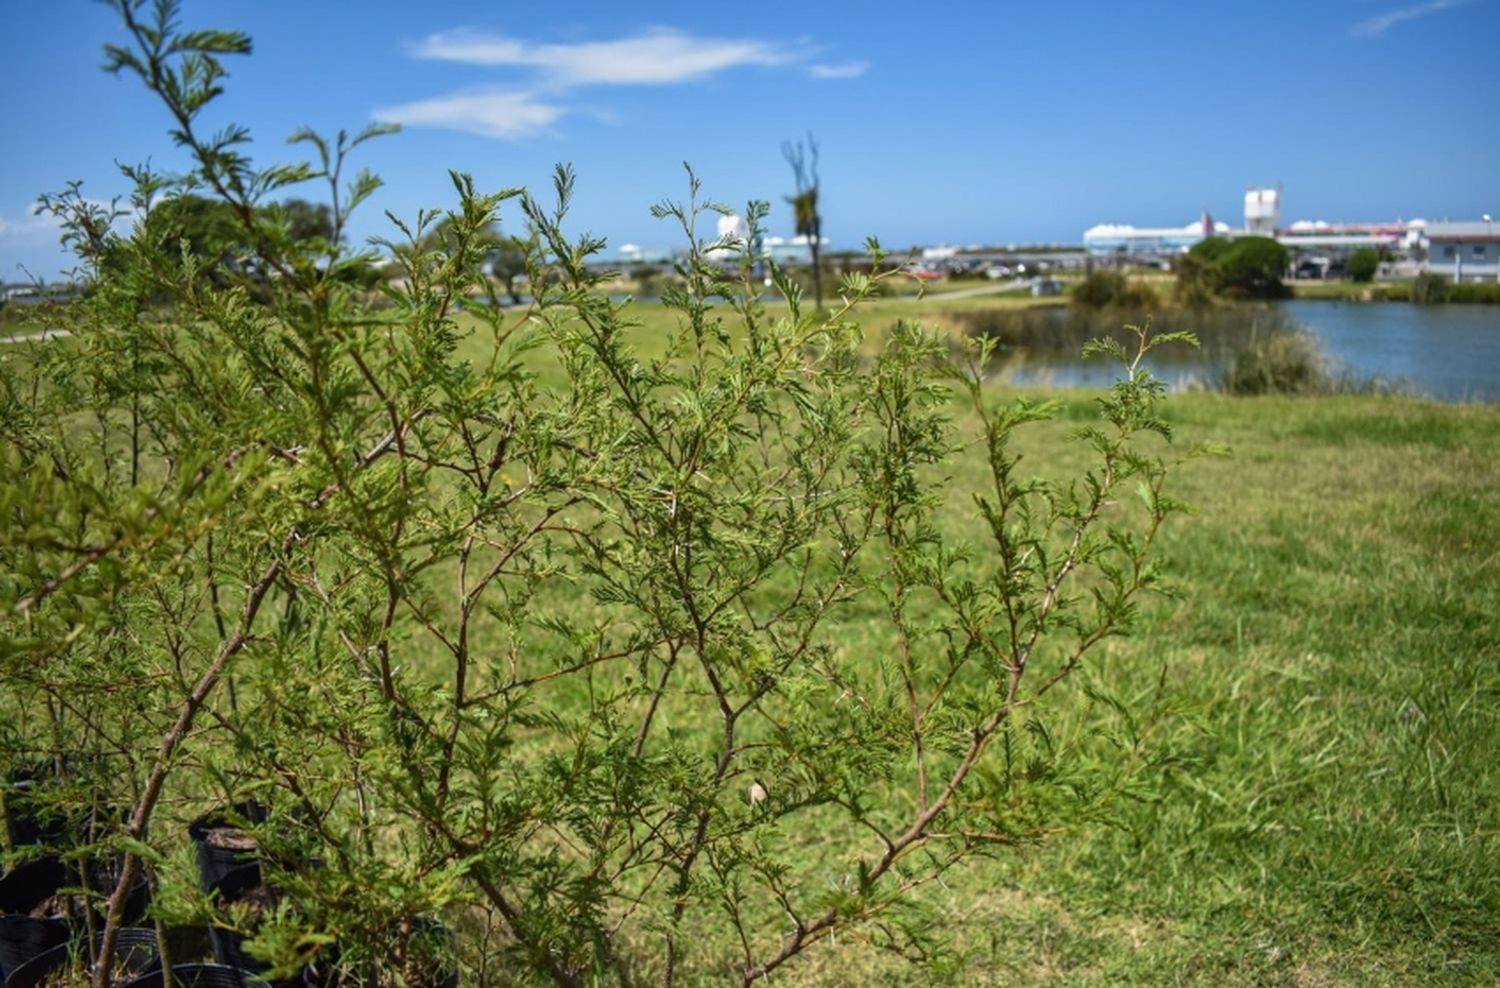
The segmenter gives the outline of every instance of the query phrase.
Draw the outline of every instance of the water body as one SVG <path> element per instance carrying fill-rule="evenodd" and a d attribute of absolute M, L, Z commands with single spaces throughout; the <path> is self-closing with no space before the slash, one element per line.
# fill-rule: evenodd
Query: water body
<path fill-rule="evenodd" d="M 1315 301 L 1290 301 L 1217 313 L 1203 325 L 1193 324 L 1199 317 L 1174 313 L 1155 319 L 1157 330 L 1192 329 L 1206 343 L 1200 352 L 1177 348 L 1151 363 L 1151 369 L 1174 389 L 1213 386 L 1240 344 L 1263 334 L 1299 327 L 1313 333 L 1330 362 L 1330 369 L 1360 382 L 1376 380 L 1419 395 L 1452 402 L 1500 402 L 1500 306 L 1476 305 L 1419 306 L 1401 303 L 1358 303 Z M 1076 356 L 1078 339 L 1101 332 L 1097 326 L 1082 327 L 1078 316 L 1063 307 L 1035 313 L 1036 329 L 1049 330 L 1067 339 L 1062 350 L 1027 344 L 1006 348 L 1010 378 L 1017 383 L 1064 387 L 1105 387 L 1115 378 L 1115 369 L 1097 358 L 1085 362 Z"/>
<path fill-rule="evenodd" d="M 1289 301 L 1279 305 L 1294 321 L 1313 332 L 1330 358 L 1360 379 L 1375 377 L 1405 380 L 1419 393 L 1445 401 L 1500 401 L 1500 306 L 1459 304 L 1424 306 L 1399 303 L 1358 304 L 1314 301 Z"/>

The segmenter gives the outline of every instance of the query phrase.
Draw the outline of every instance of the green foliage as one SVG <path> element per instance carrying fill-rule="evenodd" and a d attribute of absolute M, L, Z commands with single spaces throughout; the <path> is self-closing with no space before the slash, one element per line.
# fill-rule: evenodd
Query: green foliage
<path fill-rule="evenodd" d="M 293 137 L 316 160 L 258 167 L 241 127 L 204 136 L 199 114 L 219 95 L 225 57 L 250 51 L 242 34 L 181 29 L 175 3 L 116 0 L 130 43 L 108 48 L 110 69 L 134 74 L 161 99 L 196 169 L 177 181 L 132 169 L 141 223 L 118 239 L 73 186 L 52 199 L 92 277 L 88 295 L 63 313 L 73 339 L 0 365 L 0 672 L 6 765 L 51 764 L 35 802 L 89 820 L 70 852 L 124 861 L 108 905 L 101 988 L 131 882 L 149 872 L 163 914 L 242 926 L 280 974 L 334 957 L 352 982 L 410 981 L 413 955 L 445 963 L 430 916 L 494 932 L 478 956 L 496 981 L 758 980 L 844 931 L 906 957 L 928 956 L 932 939 L 908 892 L 974 859 L 1095 815 L 1135 783 L 1126 737 L 1069 738 L 1048 727 L 1048 702 L 1099 646 L 1133 628 L 1142 596 L 1165 588 L 1153 548 L 1165 521 L 1185 508 L 1166 487 L 1179 457 L 1144 355 L 1184 333 L 1101 341 L 1091 351 L 1120 362 L 1123 376 L 1065 445 L 1077 469 L 1049 479 L 1022 472 L 1014 442 L 1055 410 L 1027 399 L 1000 401 L 985 384 L 986 342 L 954 364 L 941 337 L 906 323 L 867 343 L 851 315 L 889 273 L 847 275 L 837 308 L 813 314 L 783 270 L 770 269 L 788 310 L 767 312 L 755 260 L 742 244 L 729 270 L 693 235 L 705 213 L 724 213 L 689 172 L 689 198 L 654 208 L 690 245 L 662 299 L 676 325 L 648 346 L 590 264 L 603 243 L 566 230 L 575 176 L 560 166 L 548 202 L 519 188 L 487 193 L 453 172 L 454 205 L 397 220 L 386 246 L 400 271 L 377 305 L 352 275 L 370 263 L 341 233 L 379 180 L 343 174 L 350 154 L 387 130 Z M 260 916 L 214 910 L 183 869 L 180 823 L 215 804 L 251 799 L 270 809 L 251 829 L 283 900 Z M 516 317 L 503 311 L 493 278 L 499 209 L 518 202 L 532 236 L 520 242 L 534 303 Z M 965 493 L 979 520 L 954 531 L 942 515 L 952 471 L 974 440 L 955 429 L 956 406 L 976 424 L 985 471 Z M 270 205 L 290 186 L 320 182 L 327 209 Z M 755 234 L 768 208 L 752 202 L 744 213 Z M 707 916 L 727 935 L 699 941 Z"/>
<path fill-rule="evenodd" d="M 1372 281 L 1379 267 L 1381 256 L 1379 252 L 1372 248 L 1360 248 L 1351 253 L 1347 259 L 1345 268 L 1347 277 L 1352 281 L 1358 283 L 1367 283 Z"/>
<path fill-rule="evenodd" d="M 1232 241 L 1230 247 L 1215 261 L 1221 273 L 1222 290 L 1231 296 L 1253 298 L 1282 298 L 1288 293 L 1280 280 L 1289 263 L 1289 254 L 1286 248 L 1273 239 L 1266 237 L 1241 237 Z"/>
<path fill-rule="evenodd" d="M 1074 289 L 1070 296 L 1071 304 L 1086 309 L 1118 308 L 1138 312 L 1153 310 L 1159 306 L 1159 300 L 1155 291 L 1150 285 L 1130 282 L 1125 273 L 1104 269 L 1091 271 Z"/>
<path fill-rule="evenodd" d="M 1422 305 L 1437 304 L 1447 301 L 1451 286 L 1446 276 L 1432 272 L 1424 271 L 1415 276 L 1411 288 L 1411 302 Z"/>
<path fill-rule="evenodd" d="M 1446 286 L 1445 301 L 1457 303 L 1500 304 L 1500 284 L 1493 282 L 1475 282 L 1470 281 Z"/>
<path fill-rule="evenodd" d="M 1272 238 L 1248 236 L 1230 239 L 1213 237 L 1200 241 L 1178 260 L 1176 296 L 1181 303 L 1202 305 L 1216 295 L 1237 298 L 1271 299 L 1287 297 L 1290 292 L 1280 280 L 1290 261 L 1287 249 Z"/>
<path fill-rule="evenodd" d="M 1186 251 L 1185 255 L 1210 264 L 1219 264 L 1234 248 L 1235 240 L 1226 237 L 1210 236 L 1199 241 Z"/>
<path fill-rule="evenodd" d="M 1315 337 L 1304 331 L 1272 333 L 1253 341 L 1236 352 L 1229 368 L 1225 371 L 1223 385 L 1225 392 L 1238 395 L 1291 394 L 1323 394 L 1335 390 L 1334 381 Z"/>

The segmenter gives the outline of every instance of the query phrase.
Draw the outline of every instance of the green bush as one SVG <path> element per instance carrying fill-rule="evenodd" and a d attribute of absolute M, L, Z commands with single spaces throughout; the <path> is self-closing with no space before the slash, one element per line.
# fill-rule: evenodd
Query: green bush
<path fill-rule="evenodd" d="M 1073 305 L 1086 309 L 1116 308 L 1138 312 L 1154 310 L 1159 306 L 1159 297 L 1150 285 L 1132 282 L 1124 273 L 1106 269 L 1091 272 L 1075 286 L 1070 295 L 1070 300 Z"/>
<path fill-rule="evenodd" d="M 1252 343 L 1237 351 L 1223 379 L 1223 390 L 1232 395 L 1264 395 L 1271 394 L 1302 395 L 1325 394 L 1335 390 L 1335 380 L 1329 372 L 1326 360 L 1315 337 L 1306 330 L 1275 332 Z"/>
<path fill-rule="evenodd" d="M 1465 283 L 1448 285 L 1446 291 L 1446 301 L 1456 303 L 1500 304 L 1500 286 L 1493 282 L 1463 282 Z"/>
<path fill-rule="evenodd" d="M 1179 258 L 1176 263 L 1177 279 L 1174 295 L 1181 304 L 1202 306 L 1218 295 L 1240 299 L 1274 299 L 1288 297 L 1290 292 L 1280 279 L 1289 264 L 1289 251 L 1272 238 L 1249 236 L 1230 239 L 1215 237 L 1204 239 Z"/>
<path fill-rule="evenodd" d="M 1290 294 L 1280 278 L 1289 265 L 1289 251 L 1274 239 L 1265 237 L 1241 237 L 1233 240 L 1230 247 L 1216 260 L 1220 273 L 1222 291 L 1228 296 L 1258 299 L 1272 299 L 1285 297 Z"/>
<path fill-rule="evenodd" d="M 1448 279 L 1441 274 L 1424 271 L 1413 280 L 1411 288 L 1411 301 L 1416 304 L 1438 304 L 1447 301 L 1450 285 Z"/>
<path fill-rule="evenodd" d="M 352 984 L 403 984 L 425 916 L 464 919 L 491 983 L 759 983 L 833 934 L 925 958 L 934 932 L 908 894 L 962 864 L 1046 836 L 1118 795 L 1148 796 L 1140 750 L 1157 708 L 1147 700 L 1118 731 L 1090 723 L 1086 748 L 1045 728 L 1054 692 L 1107 640 L 1130 631 L 1140 598 L 1161 586 L 1154 546 L 1163 522 L 1183 508 L 1166 490 L 1178 453 L 1144 358 L 1160 339 L 1140 329 L 1088 349 L 1119 360 L 1122 373 L 1048 480 L 1020 471 L 1013 441 L 1055 410 L 984 386 L 990 343 L 950 360 L 943 339 L 906 323 L 867 345 L 851 314 L 883 278 L 851 273 L 828 313 L 811 313 L 784 270 L 770 272 L 789 305 L 767 310 L 753 257 L 725 268 L 694 235 L 711 209 L 691 174 L 687 200 L 655 207 L 690 246 L 662 300 L 674 320 L 664 339 L 645 332 L 592 265 L 604 243 L 568 231 L 574 174 L 559 166 L 547 202 L 518 187 L 485 194 L 456 172 L 452 207 L 397 220 L 385 245 L 400 270 L 377 312 L 356 276 L 371 256 L 337 235 L 380 183 L 345 166 L 388 128 L 292 138 L 311 161 L 257 166 L 243 128 L 202 126 L 244 34 L 181 29 L 176 3 L 115 0 L 126 29 L 105 62 L 155 93 L 194 171 L 178 180 L 131 168 L 140 223 L 120 238 L 75 184 L 43 201 L 77 248 L 92 289 L 58 315 L 73 339 L 0 362 L 0 752 L 5 770 L 53 766 L 31 795 L 90 823 L 68 855 L 119 857 L 94 982 L 105 988 L 128 894 L 145 871 L 162 922 L 227 921 L 197 886 L 181 824 L 217 804 L 256 799 L 269 816 L 253 829 L 285 901 L 262 917 L 250 944 L 285 977 L 334 946 Z M 212 254 L 174 249 L 155 233 L 151 212 L 190 188 L 212 197 L 224 235 Z M 508 313 L 490 267 L 501 205 L 523 209 L 531 306 Z M 300 237 L 263 200 L 309 182 L 328 199 L 333 236 Z M 973 490 L 954 491 L 951 464 L 975 452 L 986 466 Z M 959 493 L 981 519 L 951 531 L 937 512 Z M 744 211 L 754 234 L 769 208 L 758 201 Z"/>
<path fill-rule="evenodd" d="M 1346 262 L 1346 275 L 1350 281 L 1361 283 L 1367 283 L 1372 281 L 1379 267 L 1381 258 L 1379 252 L 1371 248 L 1361 248 L 1351 253 Z"/>
<path fill-rule="evenodd" d="M 1195 244 L 1184 255 L 1209 264 L 1216 265 L 1220 263 L 1225 255 L 1232 251 L 1236 240 L 1227 237 L 1212 236 L 1206 237 Z"/>
<path fill-rule="evenodd" d="M 1403 302 L 1412 302 L 1412 285 L 1407 282 L 1386 282 L 1373 285 L 1369 288 L 1372 301 Z"/>

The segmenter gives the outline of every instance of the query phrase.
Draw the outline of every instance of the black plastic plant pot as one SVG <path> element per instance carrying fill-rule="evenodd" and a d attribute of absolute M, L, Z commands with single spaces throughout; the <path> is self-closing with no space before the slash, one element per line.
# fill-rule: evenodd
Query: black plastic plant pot
<path fill-rule="evenodd" d="M 42 952 L 8 974 L 3 988 L 36 988 L 50 980 L 54 974 L 73 964 L 86 968 L 98 954 L 103 937 L 102 931 L 94 936 L 91 951 L 85 955 L 77 942 L 65 942 Z M 156 934 L 152 929 L 127 927 L 119 930 L 112 965 L 117 974 L 111 981 L 117 984 L 156 969 L 160 963 Z"/>
<path fill-rule="evenodd" d="M 12 870 L 0 879 L 0 914 L 27 914 L 48 898 L 54 895 L 68 882 L 70 874 L 63 862 L 57 856 L 47 856 L 29 861 Z"/>
<path fill-rule="evenodd" d="M 47 915 L 45 908 L 48 900 L 70 887 L 78 888 L 78 875 L 56 857 L 45 857 L 23 864 L 0 880 L 0 976 L 7 976 L 40 953 L 67 942 L 76 931 L 86 926 L 86 916 L 69 901 L 65 915 Z M 126 925 L 142 920 L 149 905 L 149 887 L 143 875 L 137 879 L 125 904 L 124 917 Z M 90 868 L 89 885 L 97 896 L 112 893 L 119 874 L 119 863 Z M 102 926 L 102 909 L 89 905 L 98 922 Z"/>
<path fill-rule="evenodd" d="M 150 888 L 146 875 L 139 870 L 124 903 L 121 920 L 123 926 L 130 926 L 144 922 L 150 905 Z M 90 872 L 90 889 L 103 898 L 94 909 L 101 922 L 107 910 L 107 899 L 114 893 L 123 865 L 122 861 L 112 861 L 102 865 L 95 865 Z"/>
<path fill-rule="evenodd" d="M 0 976 L 6 976 L 43 951 L 63 943 L 69 938 L 70 928 L 65 920 L 33 917 L 29 914 L 63 887 L 69 878 L 66 866 L 57 857 L 45 857 L 25 863 L 0 879 Z"/>
<path fill-rule="evenodd" d="M 196 845 L 202 889 L 209 891 L 224 880 L 230 871 L 247 866 L 254 866 L 258 873 L 260 852 L 254 841 L 243 829 L 242 822 L 253 824 L 263 823 L 267 817 L 267 809 L 259 804 L 246 802 L 205 815 L 188 826 L 189 835 Z"/>
<path fill-rule="evenodd" d="M 167 988 L 270 988 L 269 984 L 250 972 L 218 964 L 175 964 L 171 970 L 171 985 Z M 163 972 L 159 969 L 126 983 L 120 988 L 164 988 Z"/>
<path fill-rule="evenodd" d="M 214 960 L 217 964 L 260 974 L 269 966 L 250 955 L 244 948 L 245 936 L 238 932 L 210 926 L 208 933 L 211 951 Z"/>
<path fill-rule="evenodd" d="M 269 902 L 269 891 L 264 883 L 260 866 L 255 863 L 233 869 L 209 890 L 217 904 L 227 905 L 262 896 Z M 268 967 L 244 951 L 243 944 L 246 937 L 238 932 L 210 926 L 209 931 L 210 944 L 215 961 L 222 965 L 239 968 L 259 973 Z"/>
<path fill-rule="evenodd" d="M 61 945 L 66 945 L 72 933 L 72 927 L 65 921 L 57 919 L 42 919 L 21 915 L 0 916 L 0 975 L 8 976 L 42 953 Z"/>

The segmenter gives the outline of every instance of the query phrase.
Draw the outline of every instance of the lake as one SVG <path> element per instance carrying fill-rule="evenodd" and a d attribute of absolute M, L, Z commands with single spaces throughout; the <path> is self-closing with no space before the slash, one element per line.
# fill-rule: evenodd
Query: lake
<path fill-rule="evenodd" d="M 1336 373 L 1344 373 L 1358 381 L 1378 380 L 1443 401 L 1500 401 L 1500 306 L 1480 305 L 1419 306 L 1401 303 L 1360 303 L 1297 300 L 1235 311 L 1233 332 L 1216 331 L 1214 326 L 1176 325 L 1177 316 L 1162 316 L 1154 323 L 1160 331 L 1190 327 L 1206 341 L 1202 352 L 1177 351 L 1152 362 L 1152 370 L 1175 389 L 1210 385 L 1232 357 L 1233 339 L 1248 339 L 1296 325 L 1314 334 Z M 1087 361 L 1034 347 L 1017 347 L 1010 355 L 1009 375 L 1016 383 L 1061 386 L 1103 387 L 1113 380 L 1113 370 L 1099 360 Z M 1062 328 L 1078 321 L 1065 307 L 1039 313 L 1039 318 Z"/>

